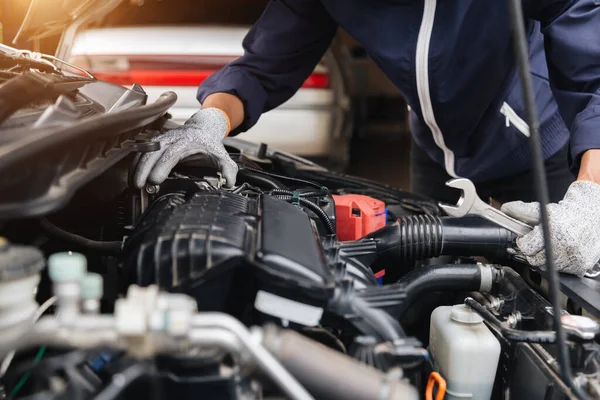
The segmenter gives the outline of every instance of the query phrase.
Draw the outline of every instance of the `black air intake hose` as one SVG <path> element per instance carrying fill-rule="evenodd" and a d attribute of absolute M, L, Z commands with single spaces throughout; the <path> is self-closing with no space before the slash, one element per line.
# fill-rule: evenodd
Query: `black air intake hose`
<path fill-rule="evenodd" d="M 502 271 L 491 266 L 480 264 L 450 264 L 446 265 L 425 266 L 414 270 L 406 275 L 400 280 L 394 284 L 369 288 L 355 293 L 361 298 L 372 308 L 383 309 L 399 320 L 408 308 L 420 297 L 432 292 L 443 291 L 477 291 L 486 292 L 492 290 L 493 284 L 503 280 Z"/>
<path fill-rule="evenodd" d="M 421 296 L 436 291 L 468 291 L 472 290 L 485 292 L 491 290 L 493 283 L 498 282 L 502 276 L 500 271 L 487 265 L 471 264 L 452 264 L 448 265 L 443 265 L 417 268 L 404 276 L 395 284 L 403 286 L 407 299 L 416 299 Z"/>
<path fill-rule="evenodd" d="M 417 215 L 400 218 L 394 223 L 386 226 L 372 233 L 357 241 L 340 243 L 341 251 L 346 255 L 352 257 L 358 257 L 376 254 L 379 256 L 386 255 L 402 260 L 420 260 L 436 257 L 443 255 L 496 256 L 502 254 L 506 248 L 511 247 L 516 236 L 511 232 L 495 224 L 477 216 L 458 218 L 447 217 L 443 218 L 427 215 Z"/>

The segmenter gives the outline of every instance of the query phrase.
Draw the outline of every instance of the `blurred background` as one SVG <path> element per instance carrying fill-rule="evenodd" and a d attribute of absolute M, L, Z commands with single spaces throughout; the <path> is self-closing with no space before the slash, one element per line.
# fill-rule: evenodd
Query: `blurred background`
<path fill-rule="evenodd" d="M 240 137 L 250 140 L 265 142 L 277 148 L 309 158 L 336 169 L 406 189 L 409 185 L 409 155 L 411 142 L 407 126 L 407 108 L 400 94 L 378 68 L 360 44 L 340 29 L 331 49 L 295 96 L 282 106 L 265 114 L 256 126 Z M 92 21 L 77 32 L 68 61 L 88 69 L 101 79 L 124 85 L 140 83 L 149 95 L 149 100 L 166 90 L 174 90 L 180 98 L 171 111 L 172 118 L 182 122 L 197 109 L 196 88 L 207 76 L 242 53 L 241 41 L 249 28 L 260 16 L 268 0 L 124 0 L 103 19 Z M 0 0 L 0 43 L 55 55 L 61 33 L 28 38 L 19 37 L 18 43 L 13 43 L 31 0 Z M 56 7 L 66 0 L 36 0 Z"/>

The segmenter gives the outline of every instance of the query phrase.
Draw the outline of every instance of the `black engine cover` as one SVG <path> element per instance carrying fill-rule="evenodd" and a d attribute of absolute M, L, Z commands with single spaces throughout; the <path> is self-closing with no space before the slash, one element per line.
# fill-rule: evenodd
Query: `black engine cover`
<path fill-rule="evenodd" d="M 188 293 L 195 297 L 201 310 L 225 311 L 239 315 L 247 312 L 258 290 L 321 308 L 333 294 L 333 277 L 327 265 L 314 224 L 305 212 L 293 205 L 266 195 L 255 198 L 249 198 L 224 191 L 208 191 L 187 195 L 176 193 L 163 196 L 155 202 L 143 217 L 128 240 L 126 250 L 130 255 L 127 268 L 130 277 L 129 282 L 144 286 L 155 284 L 164 290 Z"/>

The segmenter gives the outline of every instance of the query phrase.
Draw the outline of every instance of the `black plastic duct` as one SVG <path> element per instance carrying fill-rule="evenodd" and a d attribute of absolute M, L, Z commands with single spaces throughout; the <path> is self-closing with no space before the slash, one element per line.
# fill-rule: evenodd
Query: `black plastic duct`
<path fill-rule="evenodd" d="M 494 257 L 504 254 L 507 248 L 512 247 L 516 236 L 511 232 L 491 222 L 476 216 L 459 218 L 443 218 L 427 215 L 417 215 L 400 218 L 395 223 L 388 225 L 357 241 L 339 243 L 341 251 L 346 256 L 359 258 L 378 258 L 384 256 L 399 260 L 421 260 L 446 255 L 461 256 L 461 255 Z"/>

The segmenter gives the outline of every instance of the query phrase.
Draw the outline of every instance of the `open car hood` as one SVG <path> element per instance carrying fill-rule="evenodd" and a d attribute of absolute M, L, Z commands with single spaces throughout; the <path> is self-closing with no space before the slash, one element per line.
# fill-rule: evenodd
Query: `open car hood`
<path fill-rule="evenodd" d="M 29 8 L 18 32 L 14 39 L 14 43 L 57 35 L 62 35 L 56 54 L 60 59 L 66 59 L 70 52 L 71 45 L 78 29 L 86 23 L 104 17 L 124 0 L 31 0 Z"/>

